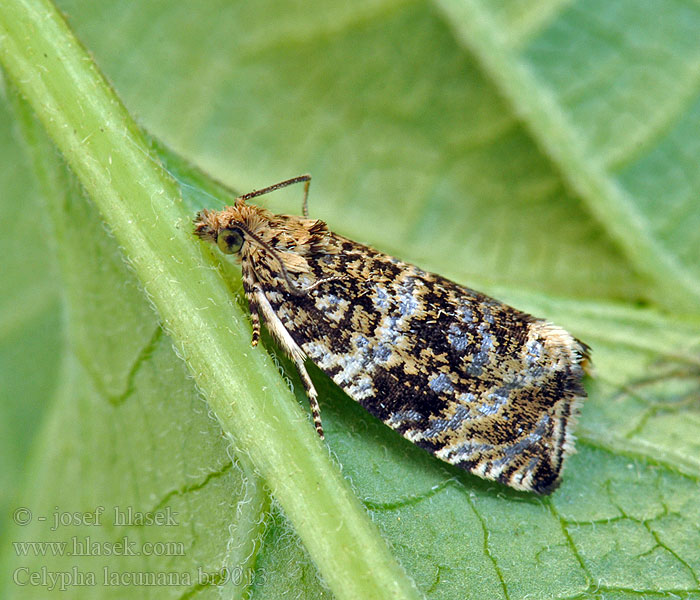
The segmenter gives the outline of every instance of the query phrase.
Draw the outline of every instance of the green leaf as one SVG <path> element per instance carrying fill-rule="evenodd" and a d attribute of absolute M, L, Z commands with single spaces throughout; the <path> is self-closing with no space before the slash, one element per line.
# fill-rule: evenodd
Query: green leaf
<path fill-rule="evenodd" d="M 669 306 L 696 309 L 700 298 L 700 237 L 696 234 L 700 225 L 695 192 L 699 182 L 693 158 L 697 156 L 698 102 L 700 12 L 684 2 L 603 2 L 579 3 L 534 2 L 527 6 L 515 0 L 492 3 L 475 0 L 436 0 L 460 43 L 471 50 L 540 145 L 544 148 L 566 181 L 639 273 L 649 277 L 655 298 Z"/>
<path fill-rule="evenodd" d="M 41 210 L 35 176 L 21 152 L 17 152 L 17 140 L 10 126 L 11 117 L 5 104 L 0 103 L 0 146 L 2 153 L 0 164 L 0 199 L 2 206 L 0 213 L 0 252 L 3 257 L 2 275 L 3 283 L 0 298 L 0 458 L 0 507 L 4 516 L 12 511 L 10 507 L 39 423 L 46 406 L 46 400 L 54 390 L 63 345 L 61 339 L 59 287 L 55 271 L 55 263 L 50 256 L 50 229 L 36 231 L 31 243 L 26 244 L 27 226 L 17 227 L 17 223 L 25 223 L 27 216 Z M 6 523 L 4 519 L 0 523 L 0 537 L 6 532 Z"/>
<path fill-rule="evenodd" d="M 336 230 L 560 323 L 592 346 L 595 369 L 578 429 L 578 453 L 569 461 L 560 490 L 544 499 L 516 493 L 449 468 L 398 437 L 337 390 L 317 369 L 311 373 L 319 388 L 328 446 L 404 570 L 428 598 L 700 598 L 700 375 L 698 113 L 700 9 L 683 2 L 542 2 L 442 0 L 437 3 L 362 1 L 352 3 L 202 2 L 192 5 L 159 0 L 128 9 L 121 2 L 61 2 L 77 32 L 140 122 L 185 158 L 154 145 L 147 152 L 176 178 L 184 198 L 183 215 L 231 197 L 189 161 L 236 189 L 244 192 L 306 171 L 314 174 L 309 208 Z M 28 473 L 23 492 L 4 498 L 10 510 L 25 505 L 38 514 L 130 506 L 178 512 L 177 527 L 72 527 L 50 532 L 46 523 L 5 527 L 11 540 L 93 540 L 184 543 L 185 556 L 113 557 L 20 557 L 4 543 L 9 574 L 19 568 L 96 571 L 96 586 L 68 586 L 71 596 L 204 595 L 318 598 L 341 594 L 320 564 L 320 576 L 297 514 L 286 509 L 284 487 L 262 470 L 243 440 L 223 437 L 172 348 L 207 333 L 170 327 L 172 339 L 162 331 L 140 289 L 151 284 L 131 247 L 125 247 L 129 267 L 98 217 L 15 101 L 34 177 L 10 135 L 9 114 L 0 119 L 4 252 L 10 284 L 2 300 L 3 443 L 9 450 L 3 488 L 17 486 L 23 465 Z M 247 355 L 238 363 L 252 383 L 234 391 L 263 405 L 261 425 L 289 414 L 277 375 L 249 346 L 249 329 L 235 303 L 227 314 L 206 308 L 203 325 L 221 330 L 229 353 Z M 191 275 L 178 281 L 189 299 L 204 287 L 208 296 L 241 300 L 238 269 L 226 262 L 210 276 Z M 171 572 L 191 574 L 191 584 L 149 587 L 103 586 L 103 564 L 113 573 Z M 187 260 L 187 220 L 174 218 L 150 252 L 159 260 Z M 263 201 L 279 212 L 298 212 L 300 191 L 286 190 Z M 340 538 L 328 519 L 316 530 L 333 546 Z M 293 368 L 280 358 L 302 407 L 306 404 Z M 227 565 L 230 577 L 198 582 L 198 570 L 214 574 Z M 295 506 L 319 507 L 312 485 Z M 35 596 L 39 587 L 9 584 L 9 593 Z M 329 461 L 318 466 L 320 476 L 334 478 Z M 65 327 L 56 325 L 59 288 Z M 39 186 L 49 200 L 45 208 L 35 200 Z M 362 581 L 368 574 L 345 569 L 345 575 Z M 332 516 L 339 526 L 351 516 L 342 511 Z M 166 300 L 151 293 L 150 300 L 161 310 Z M 302 418 L 289 429 L 312 430 Z"/>
<path fill-rule="evenodd" d="M 0 57 L 13 84 L 25 95 L 43 125 L 105 219 L 168 332 L 223 429 L 245 461 L 264 479 L 337 598 L 389 596 L 416 597 L 416 589 L 399 565 L 313 431 L 298 425 L 306 420 L 265 353 L 250 351 L 248 330 L 209 252 L 193 239 L 191 220 L 173 179 L 161 167 L 154 152 L 54 8 L 44 0 L 29 2 L 11 2 L 0 4 Z M 109 296 L 117 294 L 130 306 L 129 292 L 113 285 L 117 262 L 103 259 L 101 248 L 90 249 L 83 264 L 65 260 L 64 269 L 77 271 L 79 283 Z M 45 190 L 49 191 L 63 179 L 23 103 L 16 101 L 18 118 L 23 127 Z M 70 246 L 95 233 L 95 228 L 68 201 L 56 193 L 48 194 L 60 237 L 62 230 L 78 226 L 66 242 Z M 129 340 L 142 334 L 130 326 L 143 310 L 137 306 L 131 310 L 121 307 L 117 315 L 104 314 L 103 319 L 124 317 L 125 327 L 103 331 L 112 337 L 101 340 L 117 357 L 130 350 Z M 92 390 L 101 397 L 92 400 L 118 402 L 130 397 L 129 385 L 116 397 L 109 397 L 108 387 L 116 380 L 129 383 L 123 361 L 116 360 L 117 377 L 95 371 L 101 385 L 79 388 L 68 378 L 64 390 L 75 391 L 77 400 Z M 80 336 L 93 312 L 74 311 L 74 359 L 90 364 L 95 357 L 89 348 L 100 336 Z M 80 481 L 73 481 L 63 473 L 61 487 L 80 508 L 67 514 L 85 513 L 86 498 L 76 498 Z M 101 457 L 93 448 L 107 439 L 94 424 L 86 437 L 89 459 Z M 201 586 L 217 585 L 193 576 L 170 585 L 195 591 Z M 13 580 L 22 590 L 33 581 L 28 567 L 19 567 Z M 248 573 L 248 560 L 255 555 L 245 551 L 232 564 Z M 128 372 L 134 373 L 149 349 L 145 347 Z M 255 547 L 252 540 L 230 545 L 237 550 Z M 142 510 L 141 492 L 129 496 Z M 169 496 L 148 495 L 160 506 Z M 91 302 L 89 294 L 78 293 L 80 301 Z M 167 585 L 156 572 L 155 584 Z M 91 585 L 96 583 L 94 574 L 85 576 Z M 128 582 L 138 585 L 141 579 L 131 576 Z M 91 473 L 90 465 L 75 472 Z M 104 499 L 107 488 L 97 488 Z M 109 575 L 102 584 L 112 585 Z M 25 529 L 21 538 L 35 530 Z M 148 345 L 156 343 L 153 333 Z M 84 344 L 86 353 L 77 351 Z"/>

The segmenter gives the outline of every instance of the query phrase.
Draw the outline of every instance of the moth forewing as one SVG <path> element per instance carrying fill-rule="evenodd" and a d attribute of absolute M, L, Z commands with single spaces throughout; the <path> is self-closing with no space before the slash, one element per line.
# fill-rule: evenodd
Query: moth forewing
<path fill-rule="evenodd" d="M 246 203 L 247 198 L 303 181 L 308 189 L 308 176 L 302 176 L 241 197 L 221 211 L 201 211 L 195 222 L 195 233 L 226 251 L 233 250 L 241 259 L 244 289 L 251 309 L 254 345 L 259 335 L 259 316 L 298 369 L 310 400 L 317 431 L 323 437 L 316 391 L 303 363 L 308 357 L 351 397 L 390 427 L 439 458 L 475 474 L 523 490 L 549 494 L 558 484 L 564 460 L 574 449 L 573 429 L 585 391 L 581 384 L 589 348 L 560 327 L 517 310 L 494 299 L 331 232 L 322 221 L 288 215 L 279 215 Z M 237 231 L 243 232 L 240 246 Z"/>

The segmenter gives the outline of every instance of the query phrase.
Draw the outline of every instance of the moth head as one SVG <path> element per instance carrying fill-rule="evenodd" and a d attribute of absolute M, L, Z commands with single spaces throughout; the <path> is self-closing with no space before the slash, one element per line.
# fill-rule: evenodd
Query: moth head
<path fill-rule="evenodd" d="M 217 212 L 205 209 L 197 214 L 193 221 L 194 225 L 194 233 L 202 239 L 216 244 L 218 225 Z"/>
<path fill-rule="evenodd" d="M 194 221 L 194 232 L 198 237 L 211 243 L 216 244 L 221 251 L 226 254 L 236 254 L 240 252 L 244 242 L 244 230 L 237 225 L 236 221 L 227 218 L 223 215 L 224 211 L 218 212 L 205 209 L 199 212 Z"/>

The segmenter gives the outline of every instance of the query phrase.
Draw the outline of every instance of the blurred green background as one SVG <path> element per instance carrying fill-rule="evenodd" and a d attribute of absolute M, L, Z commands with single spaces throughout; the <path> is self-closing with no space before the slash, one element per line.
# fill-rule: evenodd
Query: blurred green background
<path fill-rule="evenodd" d="M 406 570 L 427 598 L 700 598 L 700 4 L 678 0 L 617 1 L 568 0 L 285 2 L 90 2 L 60 1 L 67 19 L 136 119 L 148 132 L 214 178 L 243 193 L 309 171 L 313 176 L 309 210 L 336 231 L 555 321 L 591 345 L 596 372 L 579 426 L 579 453 L 570 460 L 561 489 L 545 500 L 515 493 L 445 467 L 372 420 L 316 371 L 330 448 Z M 57 157 L 50 169 L 37 163 L 10 101 L 0 104 L 0 174 L 3 266 L 0 299 L 0 469 L 5 590 L 11 597 L 132 597 L 331 597 L 283 514 L 235 461 L 114 242 Z M 177 528 L 66 527 L 54 532 L 36 521 L 22 528 L 11 521 L 14 509 L 28 506 L 35 515 L 94 510 L 99 505 L 178 512 Z M 187 572 L 192 584 L 148 586 L 70 586 L 64 592 L 11 582 L 16 568 L 95 571 L 100 582 L 105 564 L 114 572 Z M 88 534 L 101 542 L 119 540 L 126 533 L 139 543 L 182 543 L 185 557 L 23 556 L 12 541 L 67 541 Z M 184 183 L 183 193 L 193 208 L 214 204 L 211 182 L 163 151 L 164 164 Z M 275 211 L 299 212 L 300 193 L 291 189 L 264 200 Z M 198 570 L 212 572 L 245 563 L 241 578 L 195 583 Z"/>

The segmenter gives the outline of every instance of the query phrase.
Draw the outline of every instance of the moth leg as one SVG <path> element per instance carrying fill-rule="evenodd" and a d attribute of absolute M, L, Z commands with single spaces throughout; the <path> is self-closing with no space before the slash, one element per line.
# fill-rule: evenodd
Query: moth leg
<path fill-rule="evenodd" d="M 248 298 L 249 309 L 250 313 L 252 328 L 252 333 L 251 346 L 256 347 L 259 341 L 261 328 L 259 312 L 259 309 L 256 303 L 250 298 Z"/>
<path fill-rule="evenodd" d="M 318 395 L 314 385 L 307 371 L 303 360 L 295 360 L 295 364 L 305 388 L 309 402 L 316 431 L 322 440 L 325 439 L 320 414 L 320 407 L 318 401 Z"/>
<path fill-rule="evenodd" d="M 260 307 L 254 289 L 260 285 L 256 282 L 254 271 L 244 256 L 242 259 L 242 279 L 245 295 L 248 303 L 252 327 L 252 335 L 251 344 L 253 347 L 257 346 L 260 336 L 261 327 L 260 322 Z"/>
<path fill-rule="evenodd" d="M 306 355 L 302 349 L 293 339 L 289 332 L 284 326 L 268 301 L 260 284 L 254 278 L 254 274 L 252 274 L 251 294 L 253 298 L 253 303 L 258 306 L 269 331 L 294 363 L 298 371 L 308 397 L 315 428 L 321 439 L 325 439 L 322 426 L 318 401 L 318 394 L 304 364 Z M 246 279 L 244 275 L 244 283 Z"/>

